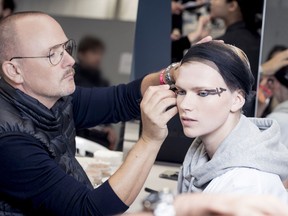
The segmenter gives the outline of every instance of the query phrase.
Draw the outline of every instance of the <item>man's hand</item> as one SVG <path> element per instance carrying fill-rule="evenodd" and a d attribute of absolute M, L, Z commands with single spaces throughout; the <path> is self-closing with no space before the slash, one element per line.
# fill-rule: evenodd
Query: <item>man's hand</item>
<path fill-rule="evenodd" d="M 168 133 L 167 123 L 178 111 L 176 105 L 176 96 L 174 92 L 170 91 L 168 85 L 149 87 L 145 93 L 143 99 L 141 103 L 141 107 L 143 128 L 142 134 L 141 138 L 147 143 L 152 143 L 157 145 L 161 145 L 165 139 Z"/>
<path fill-rule="evenodd" d="M 131 150 L 127 156 L 126 159 L 119 169 L 113 174 L 109 180 L 109 182 L 114 191 L 123 202 L 127 205 L 129 205 L 133 202 L 140 191 L 147 177 L 150 170 L 154 163 L 155 159 L 162 144 L 168 133 L 167 122 L 177 113 L 176 102 L 176 97 L 174 92 L 170 91 L 168 85 L 159 86 L 149 87 L 145 93 L 141 103 L 141 107 L 143 128 L 141 137 Z M 175 106 L 168 109 L 166 108 L 173 106 Z"/>
<path fill-rule="evenodd" d="M 274 75 L 277 71 L 283 67 L 288 65 L 288 49 L 284 51 L 282 51 L 276 54 L 269 60 L 261 65 L 262 69 L 263 76 L 264 75 L 268 76 L 270 75 Z"/>

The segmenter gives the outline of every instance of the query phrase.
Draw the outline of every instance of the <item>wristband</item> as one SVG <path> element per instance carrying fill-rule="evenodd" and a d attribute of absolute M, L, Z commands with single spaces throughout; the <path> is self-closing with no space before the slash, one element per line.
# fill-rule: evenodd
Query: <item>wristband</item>
<path fill-rule="evenodd" d="M 172 68 L 176 68 L 177 67 L 179 63 L 177 62 L 178 63 L 173 63 L 168 66 L 165 70 L 165 74 L 164 79 L 165 83 L 171 86 L 173 84 L 175 84 L 175 82 L 176 81 L 172 80 L 170 72 Z"/>
<path fill-rule="evenodd" d="M 160 78 L 159 82 L 160 80 L 160 85 L 164 85 L 165 84 L 164 77 L 165 69 L 163 69 L 160 74 L 159 80 Z"/>

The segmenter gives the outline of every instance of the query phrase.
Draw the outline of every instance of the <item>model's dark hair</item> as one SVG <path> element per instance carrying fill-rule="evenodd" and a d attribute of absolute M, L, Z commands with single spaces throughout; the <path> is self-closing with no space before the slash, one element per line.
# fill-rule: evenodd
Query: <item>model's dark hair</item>
<path fill-rule="evenodd" d="M 199 62 L 205 63 L 205 61 L 213 62 L 217 67 L 220 74 L 223 78 L 226 84 L 231 91 L 240 90 L 244 93 L 245 100 L 250 100 L 253 95 L 254 97 L 254 92 L 252 92 L 252 86 L 254 82 L 254 78 L 251 71 L 248 59 L 244 52 L 237 47 L 219 42 L 211 41 L 212 42 L 203 43 L 194 45 L 190 48 L 181 61 L 181 65 L 194 61 Z M 201 71 L 198 72 L 201 73 Z M 193 79 L 193 77 L 190 78 Z"/>

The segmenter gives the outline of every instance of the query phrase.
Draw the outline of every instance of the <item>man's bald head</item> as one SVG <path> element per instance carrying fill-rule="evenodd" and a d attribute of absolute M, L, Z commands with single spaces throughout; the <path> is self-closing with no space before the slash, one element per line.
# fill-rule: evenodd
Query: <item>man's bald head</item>
<path fill-rule="evenodd" d="M 23 46 L 26 44 L 32 45 L 34 39 L 32 39 L 33 35 L 38 33 L 42 31 L 41 26 L 41 17 L 56 23 L 60 26 L 53 18 L 46 14 L 41 12 L 20 12 L 11 15 L 0 21 L 0 64 L 2 65 L 4 61 L 6 61 L 15 56 L 26 56 L 27 46 Z M 31 25 L 27 26 L 30 21 Z M 39 25 L 33 25 L 37 23 Z M 42 28 L 45 30 L 45 27 Z"/>

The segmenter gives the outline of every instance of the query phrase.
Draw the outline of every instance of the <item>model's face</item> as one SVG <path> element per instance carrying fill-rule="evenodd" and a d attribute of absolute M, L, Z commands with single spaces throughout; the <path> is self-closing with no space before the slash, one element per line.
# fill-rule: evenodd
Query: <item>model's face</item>
<path fill-rule="evenodd" d="M 210 10 L 211 8 L 210 14 L 212 18 L 225 18 L 227 16 L 228 10 L 228 2 L 227 4 L 226 0 L 211 0 L 211 6 Z"/>
<path fill-rule="evenodd" d="M 20 87 L 25 93 L 37 99 L 45 105 L 49 104 L 53 105 L 60 97 L 70 95 L 75 90 L 74 77 L 74 71 L 72 68 L 75 62 L 73 58 L 64 50 L 62 60 L 56 65 L 51 64 L 48 58 L 28 59 L 15 59 L 19 64 L 22 72 L 23 82 Z M 21 37 L 20 46 L 21 50 L 16 50 L 14 56 L 47 56 L 51 47 L 65 42 L 68 40 L 61 27 L 56 21 L 49 17 L 44 16 L 40 16 L 36 19 L 27 19 L 20 24 L 17 28 L 21 34 L 20 39 Z M 31 26 L 33 26 L 34 32 L 31 31 Z"/>
<path fill-rule="evenodd" d="M 207 136 L 211 134 L 216 133 L 227 126 L 226 122 L 230 114 L 230 110 L 235 96 L 228 88 L 222 77 L 216 69 L 216 66 L 209 66 L 206 64 L 198 62 L 190 62 L 182 65 L 179 69 L 179 75 L 176 81 L 176 85 L 178 89 L 177 94 L 177 104 L 181 121 L 185 135 L 189 137 Z"/>

